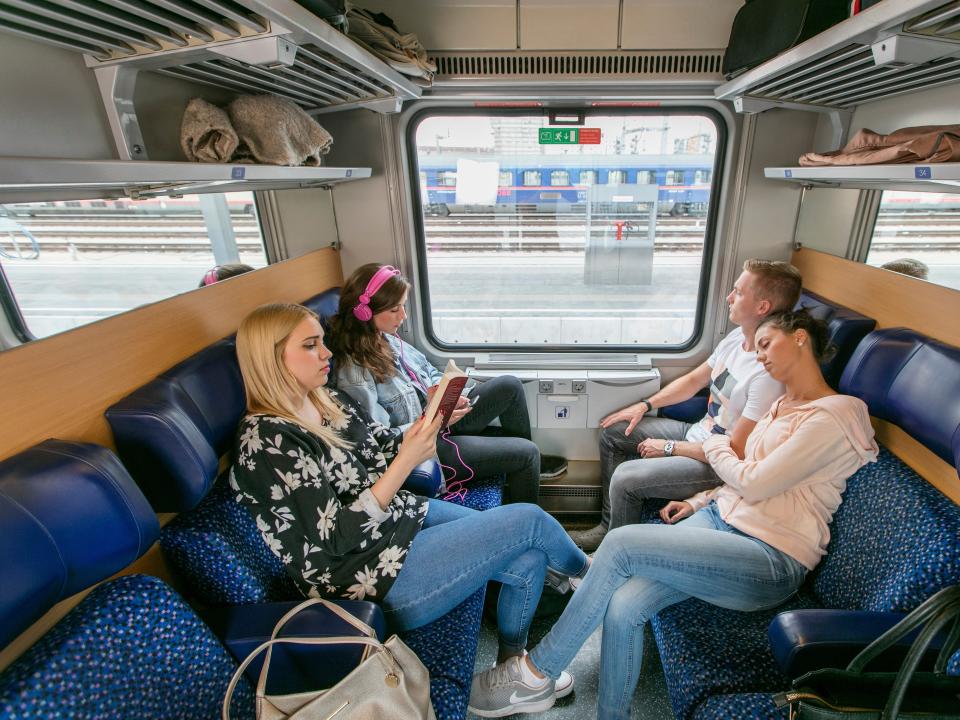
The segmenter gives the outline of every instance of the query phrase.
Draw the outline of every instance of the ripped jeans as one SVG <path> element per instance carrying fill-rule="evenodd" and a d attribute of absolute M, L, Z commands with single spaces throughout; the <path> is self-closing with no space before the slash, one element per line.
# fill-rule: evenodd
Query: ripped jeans
<path fill-rule="evenodd" d="M 391 627 L 402 631 L 422 626 L 444 615 L 492 579 L 502 583 L 497 612 L 501 655 L 522 653 L 526 645 L 529 628 L 542 591 L 547 565 L 562 574 L 577 575 L 583 571 L 587 562 L 585 554 L 575 545 L 557 521 L 536 505 L 521 503 L 498 507 L 482 512 L 432 498 L 423 527 L 414 539 L 397 579 L 381 603 Z"/>

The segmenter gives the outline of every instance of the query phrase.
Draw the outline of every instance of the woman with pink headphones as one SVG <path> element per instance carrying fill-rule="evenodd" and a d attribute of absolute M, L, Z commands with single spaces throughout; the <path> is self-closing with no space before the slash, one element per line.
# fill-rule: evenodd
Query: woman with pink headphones
<path fill-rule="evenodd" d="M 400 339 L 397 333 L 406 316 L 405 307 L 410 285 L 395 267 L 373 263 L 357 268 L 342 288 L 338 314 L 332 319 L 329 339 L 335 362 L 336 386 L 349 395 L 375 420 L 391 427 L 408 428 L 421 414 L 442 374 L 417 349 Z M 436 447 L 449 484 L 470 481 L 474 476 L 491 477 L 506 473 L 509 501 L 538 503 L 539 479 L 561 475 L 567 467 L 564 458 L 542 455 L 531 439 L 531 429 L 522 384 L 513 376 L 502 376 L 479 384 L 469 383 L 452 417 L 448 435 L 441 438 Z M 501 429 L 492 432 L 488 427 L 498 417 Z"/>

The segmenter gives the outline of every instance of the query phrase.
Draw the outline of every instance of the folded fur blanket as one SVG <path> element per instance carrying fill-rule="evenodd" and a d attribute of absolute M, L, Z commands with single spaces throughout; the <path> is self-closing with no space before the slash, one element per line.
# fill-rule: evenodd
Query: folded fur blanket
<path fill-rule="evenodd" d="M 293 166 L 305 165 L 320 166 L 322 155 L 329 151 L 333 141 L 331 135 L 295 103 L 287 99 L 272 95 L 240 96 L 223 110 L 197 97 L 189 102 L 181 127 L 181 145 L 188 160 L 203 162 L 241 162 Z"/>

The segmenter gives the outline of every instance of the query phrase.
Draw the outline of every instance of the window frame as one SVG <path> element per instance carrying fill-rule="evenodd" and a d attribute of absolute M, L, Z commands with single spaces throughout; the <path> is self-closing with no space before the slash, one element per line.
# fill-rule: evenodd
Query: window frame
<path fill-rule="evenodd" d="M 722 211 L 721 200 L 730 131 L 729 118 L 708 99 L 703 104 L 696 103 L 669 105 L 587 107 L 567 104 L 555 106 L 523 107 L 497 106 L 496 102 L 482 105 L 444 104 L 424 104 L 412 110 L 404 120 L 401 135 L 408 166 L 403 169 L 411 183 L 418 179 L 419 165 L 416 138 L 417 128 L 426 118 L 447 116 L 516 117 L 542 116 L 548 118 L 550 113 L 573 114 L 585 112 L 584 125 L 589 126 L 590 115 L 616 116 L 621 115 L 640 116 L 701 115 L 712 121 L 717 133 L 711 177 L 721 179 L 717 182 L 711 182 L 708 213 L 706 217 L 702 259 L 698 281 L 699 291 L 694 311 L 693 331 L 685 342 L 677 345 L 590 344 L 574 345 L 546 345 L 467 343 L 449 343 L 436 336 L 430 298 L 425 235 L 425 205 L 419 193 L 410 193 L 413 249 L 416 271 L 411 281 L 415 285 L 419 302 L 417 314 L 422 324 L 420 330 L 423 339 L 434 350 L 453 355 L 468 353 L 534 353 L 548 355 L 618 354 L 633 353 L 677 356 L 689 353 L 701 343 L 706 325 L 712 278 L 715 269 L 718 226 Z M 605 179 L 598 172 L 597 183 L 602 184 Z"/>

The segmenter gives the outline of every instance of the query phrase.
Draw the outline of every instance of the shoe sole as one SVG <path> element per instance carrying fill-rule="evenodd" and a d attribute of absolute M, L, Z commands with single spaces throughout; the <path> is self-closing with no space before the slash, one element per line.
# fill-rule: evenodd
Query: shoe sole
<path fill-rule="evenodd" d="M 545 480 L 554 479 L 562 476 L 567 473 L 567 468 L 564 468 L 563 470 L 546 473 L 540 472 L 540 479 L 542 480 L 547 479 Z"/>
<path fill-rule="evenodd" d="M 572 693 L 574 689 L 575 682 L 571 680 L 571 682 L 566 688 L 555 691 L 554 696 L 555 699 L 560 699 L 566 697 Z"/>
<path fill-rule="evenodd" d="M 556 699 L 555 694 L 536 702 L 520 703 L 496 710 L 481 710 L 468 706 L 468 711 L 480 717 L 488 717 L 492 718 L 505 717 L 515 714 L 524 713 L 534 713 L 543 712 L 553 707 Z"/>

